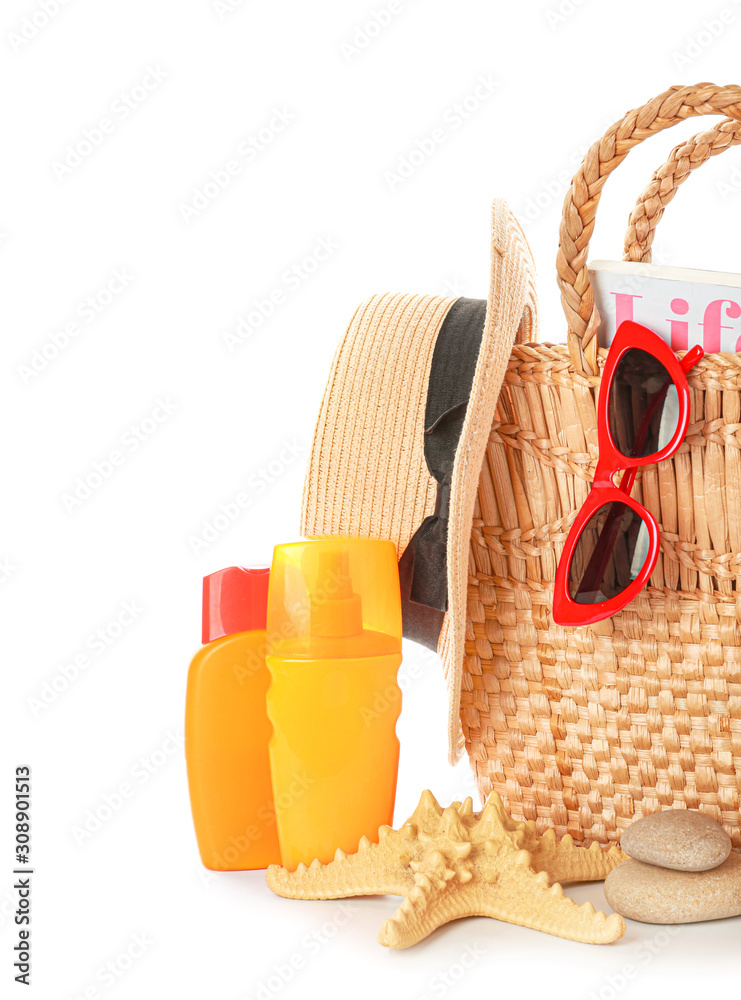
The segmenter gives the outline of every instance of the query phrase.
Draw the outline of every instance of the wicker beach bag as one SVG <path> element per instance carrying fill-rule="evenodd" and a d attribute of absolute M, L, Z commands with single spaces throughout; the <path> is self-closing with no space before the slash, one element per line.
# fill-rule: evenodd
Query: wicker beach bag
<path fill-rule="evenodd" d="M 550 827 L 583 841 L 613 842 L 633 819 L 667 807 L 700 809 L 722 824 L 740 848 L 739 793 L 741 786 L 741 355 L 709 354 L 689 374 L 693 410 L 685 442 L 671 460 L 643 469 L 633 492 L 655 516 L 661 529 L 661 554 L 649 586 L 619 614 L 592 626 L 567 629 L 554 624 L 551 612 L 555 568 L 574 516 L 587 497 L 598 454 L 596 403 L 605 351 L 597 348 L 595 310 L 586 264 L 602 186 L 635 144 L 690 116 L 710 113 L 730 116 L 719 126 L 679 145 L 656 173 L 631 215 L 625 246 L 625 259 L 649 261 L 655 226 L 679 185 L 707 158 L 741 141 L 741 88 L 703 84 L 669 90 L 616 123 L 591 147 L 573 180 L 564 204 L 557 269 L 568 333 L 567 345 L 525 344 L 514 347 L 483 464 L 471 538 L 461 719 L 466 746 L 482 795 L 498 790 L 515 818 L 534 819 L 540 832 Z"/>

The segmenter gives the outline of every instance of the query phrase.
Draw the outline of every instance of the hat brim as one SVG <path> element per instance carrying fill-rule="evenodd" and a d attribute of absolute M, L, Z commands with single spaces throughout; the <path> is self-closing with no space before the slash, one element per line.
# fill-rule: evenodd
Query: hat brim
<path fill-rule="evenodd" d="M 463 428 L 459 439 L 453 471 L 447 543 L 448 608 L 438 644 L 448 691 L 448 730 L 450 763 L 456 763 L 465 749 L 460 713 L 461 691 L 466 638 L 475 643 L 475 633 L 466 637 L 467 620 L 478 617 L 475 608 L 467 609 L 467 598 L 474 512 L 482 466 L 487 457 L 487 445 L 501 388 L 514 343 L 537 340 L 537 317 L 535 269 L 530 249 L 521 227 L 505 201 L 497 199 L 492 206 L 492 231 L 490 283 L 484 332 Z"/>

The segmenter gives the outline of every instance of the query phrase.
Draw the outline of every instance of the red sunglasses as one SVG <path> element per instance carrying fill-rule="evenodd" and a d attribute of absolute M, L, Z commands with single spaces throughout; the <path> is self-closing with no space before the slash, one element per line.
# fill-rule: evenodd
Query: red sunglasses
<path fill-rule="evenodd" d="M 667 460 L 678 449 L 687 431 L 691 399 L 685 374 L 703 357 L 703 349 L 696 345 L 680 360 L 664 341 L 650 329 L 629 320 L 618 327 L 604 367 L 597 407 L 599 455 L 591 492 L 572 525 L 557 568 L 553 601 L 553 620 L 560 625 L 573 626 L 592 624 L 615 614 L 636 597 L 649 580 L 657 561 L 660 547 L 659 530 L 654 516 L 630 495 L 639 467 Z M 618 487 L 613 480 L 622 469 L 623 474 Z"/>

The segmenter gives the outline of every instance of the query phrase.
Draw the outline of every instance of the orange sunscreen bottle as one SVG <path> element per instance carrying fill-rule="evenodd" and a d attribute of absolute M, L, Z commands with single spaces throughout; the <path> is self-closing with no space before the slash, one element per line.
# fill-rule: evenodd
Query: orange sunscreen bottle
<path fill-rule="evenodd" d="M 353 853 L 363 835 L 377 842 L 379 826 L 392 823 L 400 748 L 395 729 L 402 702 L 396 676 L 401 662 L 401 608 L 396 550 L 393 542 L 365 539 L 333 538 L 279 546 L 275 548 L 268 603 L 268 666 L 273 680 L 267 696 L 268 713 L 275 729 L 270 748 L 274 799 L 283 865 L 291 870 L 316 858 L 323 864 L 332 860 L 338 847 Z"/>
<path fill-rule="evenodd" d="M 203 647 L 193 658 L 188 675 L 186 704 L 185 747 L 191 805 L 200 855 L 205 867 L 215 870 L 261 869 L 281 861 L 275 824 L 268 750 L 272 729 L 266 713 L 265 696 L 270 679 L 265 662 L 266 644 L 265 625 L 269 570 L 231 567 L 203 578 Z"/>

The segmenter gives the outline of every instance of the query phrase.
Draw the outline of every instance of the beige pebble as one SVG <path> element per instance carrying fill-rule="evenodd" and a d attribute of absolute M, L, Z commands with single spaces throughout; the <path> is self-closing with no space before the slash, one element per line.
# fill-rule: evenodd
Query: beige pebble
<path fill-rule="evenodd" d="M 731 852 L 732 842 L 725 830 L 710 817 L 700 812 L 681 809 L 667 809 L 641 818 L 632 823 L 622 834 L 620 845 L 625 852 L 636 860 L 666 868 L 689 872 L 700 872 L 715 868 L 726 860 Z"/>
<path fill-rule="evenodd" d="M 741 914 L 741 855 L 733 853 L 723 864 L 707 872 L 682 872 L 661 868 L 634 860 L 625 861 L 608 874 L 604 886 L 605 897 L 612 908 L 623 916 L 640 921 L 659 924 L 686 923 L 730 917 Z"/>

